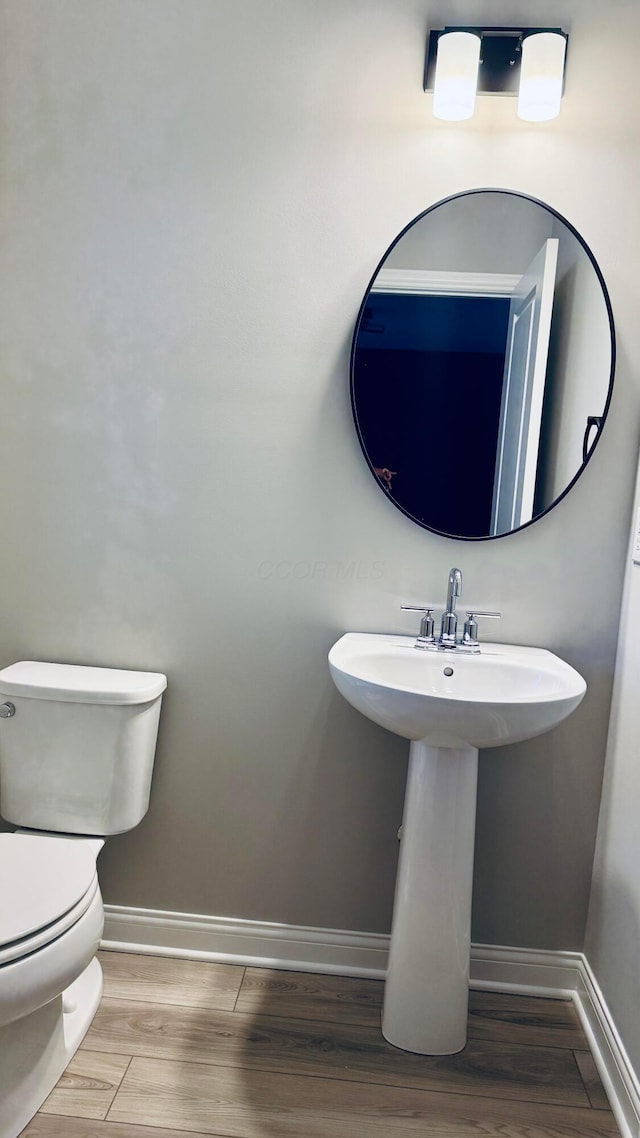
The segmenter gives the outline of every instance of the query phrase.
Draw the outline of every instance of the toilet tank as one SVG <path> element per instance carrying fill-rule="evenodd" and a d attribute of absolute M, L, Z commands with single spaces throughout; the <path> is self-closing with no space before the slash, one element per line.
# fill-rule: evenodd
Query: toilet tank
<path fill-rule="evenodd" d="M 164 674 L 43 662 L 23 661 L 0 670 L 0 816 L 18 826 L 50 831 L 104 836 L 130 830 L 141 820 L 148 808 L 162 694 L 167 684 Z"/>

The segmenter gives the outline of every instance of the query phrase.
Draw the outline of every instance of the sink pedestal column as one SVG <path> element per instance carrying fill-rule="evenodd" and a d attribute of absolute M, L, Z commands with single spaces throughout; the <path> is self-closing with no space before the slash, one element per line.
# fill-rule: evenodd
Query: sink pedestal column
<path fill-rule="evenodd" d="M 422 742 L 413 742 L 411 746 L 382 1022 L 382 1034 L 391 1044 L 408 1051 L 424 1054 L 453 1054 L 465 1047 L 467 1028 L 471 906 L 474 848 L 478 750 L 472 747 L 451 748 L 429 746 Z"/>

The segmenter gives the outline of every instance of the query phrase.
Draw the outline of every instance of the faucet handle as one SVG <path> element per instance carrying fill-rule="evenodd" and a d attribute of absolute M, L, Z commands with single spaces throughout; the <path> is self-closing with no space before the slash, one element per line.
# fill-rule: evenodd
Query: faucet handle
<path fill-rule="evenodd" d="M 466 609 L 467 620 L 465 622 L 463 632 L 462 645 L 475 649 L 478 645 L 478 631 L 477 618 L 485 618 L 498 619 L 502 616 L 500 612 L 484 611 L 477 609 Z"/>
<path fill-rule="evenodd" d="M 419 612 L 423 614 L 420 626 L 420 630 L 416 642 L 416 647 L 424 647 L 435 643 L 434 628 L 434 620 L 433 615 L 436 605 L 424 606 L 417 606 L 402 604 L 401 609 L 407 611 Z"/>

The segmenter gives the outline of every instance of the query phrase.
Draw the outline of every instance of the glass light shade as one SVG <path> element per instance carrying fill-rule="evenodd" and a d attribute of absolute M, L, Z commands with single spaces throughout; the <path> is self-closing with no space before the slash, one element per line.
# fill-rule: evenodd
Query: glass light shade
<path fill-rule="evenodd" d="M 438 40 L 433 102 L 433 113 L 436 118 L 452 121 L 460 121 L 470 118 L 474 114 L 481 40 L 479 36 L 469 32 L 449 32 L 441 35 Z"/>
<path fill-rule="evenodd" d="M 551 120 L 559 114 L 562 94 L 566 41 L 565 37 L 557 33 L 549 32 L 542 32 L 526 36 L 522 43 L 522 59 L 517 114 L 524 121 L 539 122 Z"/>

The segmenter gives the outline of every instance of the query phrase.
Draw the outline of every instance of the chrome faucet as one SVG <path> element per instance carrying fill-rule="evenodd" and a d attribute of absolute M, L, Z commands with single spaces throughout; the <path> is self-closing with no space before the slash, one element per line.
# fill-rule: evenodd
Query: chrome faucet
<path fill-rule="evenodd" d="M 401 605 L 402 610 L 414 611 L 422 613 L 420 631 L 415 643 L 415 648 L 442 651 L 458 650 L 473 653 L 479 653 L 477 617 L 499 618 L 501 613 L 482 611 L 476 608 L 466 610 L 466 617 L 462 638 L 457 637 L 456 601 L 462 595 L 462 574 L 459 568 L 454 567 L 450 571 L 448 581 L 446 607 L 441 619 L 440 635 L 436 638 L 433 615 L 436 605 L 425 606 Z"/>

